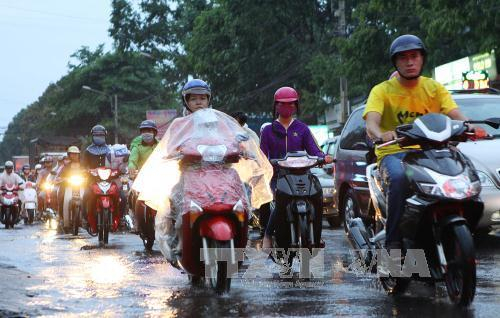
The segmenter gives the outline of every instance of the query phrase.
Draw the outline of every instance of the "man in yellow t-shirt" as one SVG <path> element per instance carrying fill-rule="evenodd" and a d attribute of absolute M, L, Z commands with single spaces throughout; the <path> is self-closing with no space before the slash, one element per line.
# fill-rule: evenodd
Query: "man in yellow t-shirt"
<path fill-rule="evenodd" d="M 373 140 L 379 140 L 386 142 L 397 138 L 395 128 L 400 125 L 412 123 L 417 117 L 429 113 L 442 113 L 456 120 L 468 120 L 461 112 L 448 91 L 439 83 L 429 78 L 421 76 L 426 56 L 426 50 L 422 41 L 414 35 L 402 35 L 394 40 L 390 48 L 391 60 L 399 75 L 377 85 L 371 90 L 363 116 L 366 122 L 368 136 Z M 395 144 L 376 150 L 377 160 L 382 174 L 387 182 L 385 186 L 387 193 L 388 213 L 386 227 L 386 248 L 401 248 L 401 239 L 398 227 L 400 217 L 403 212 L 408 190 L 408 185 L 402 163 L 406 151 Z"/>

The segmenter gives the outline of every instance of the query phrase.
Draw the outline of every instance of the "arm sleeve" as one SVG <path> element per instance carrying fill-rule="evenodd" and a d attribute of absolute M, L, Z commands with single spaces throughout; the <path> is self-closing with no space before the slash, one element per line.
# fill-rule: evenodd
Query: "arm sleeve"
<path fill-rule="evenodd" d="M 439 100 L 441 107 L 441 113 L 446 115 L 447 114 L 452 110 L 459 107 L 453 99 L 449 91 L 444 88 L 444 86 L 439 83 L 437 83 L 437 96 Z"/>
<path fill-rule="evenodd" d="M 304 137 L 304 147 L 306 151 L 309 155 L 321 157 L 325 157 L 325 155 L 321 150 L 310 130 L 307 126 Z"/>
<path fill-rule="evenodd" d="M 264 130 L 261 136 L 260 143 L 260 147 L 265 156 L 269 159 L 269 154 L 268 137 L 269 139 L 267 132 Z"/>
<path fill-rule="evenodd" d="M 138 169 L 139 152 L 137 146 L 134 146 L 131 150 L 128 162 L 128 165 L 129 169 Z"/>
<path fill-rule="evenodd" d="M 377 85 L 371 91 L 369 95 L 365 109 L 363 113 L 363 118 L 366 119 L 366 114 L 370 112 L 376 112 L 382 115 L 383 115 L 384 107 L 385 103 L 384 102 L 383 94 L 381 86 Z"/>

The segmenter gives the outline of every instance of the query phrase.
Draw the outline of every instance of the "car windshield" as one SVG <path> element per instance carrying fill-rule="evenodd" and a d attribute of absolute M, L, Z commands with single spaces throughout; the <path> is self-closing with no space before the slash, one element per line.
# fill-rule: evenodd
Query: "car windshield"
<path fill-rule="evenodd" d="M 500 117 L 500 97 L 485 97 L 483 98 L 471 98 L 457 99 L 456 101 L 460 108 L 464 114 L 466 116 L 472 120 L 483 120 L 489 118 L 496 117 Z M 500 138 L 500 130 L 495 129 L 487 125 L 481 125 L 489 134 Z"/>

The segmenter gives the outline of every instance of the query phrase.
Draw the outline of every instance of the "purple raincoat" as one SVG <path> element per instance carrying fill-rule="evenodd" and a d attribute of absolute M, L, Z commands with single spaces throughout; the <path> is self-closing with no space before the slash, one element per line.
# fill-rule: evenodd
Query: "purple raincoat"
<path fill-rule="evenodd" d="M 305 151 L 312 156 L 324 157 L 325 155 L 320 149 L 315 140 L 308 126 L 299 120 L 295 119 L 286 130 L 276 119 L 272 124 L 265 127 L 262 132 L 260 139 L 261 140 L 260 145 L 261 149 L 268 159 L 279 159 L 284 158 L 287 152 L 294 151 Z"/>

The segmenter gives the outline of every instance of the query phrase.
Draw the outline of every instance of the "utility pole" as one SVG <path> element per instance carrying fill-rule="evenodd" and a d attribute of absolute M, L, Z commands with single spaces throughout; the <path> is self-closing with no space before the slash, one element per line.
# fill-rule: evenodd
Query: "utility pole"
<path fill-rule="evenodd" d="M 341 75 L 340 80 L 340 102 L 342 110 L 341 109 L 342 117 L 342 122 L 345 123 L 349 115 L 349 104 L 347 92 L 348 88 L 347 80 L 345 76 Z M 338 29 L 338 33 L 344 38 L 346 34 L 346 28 L 345 5 L 345 0 L 339 0 L 339 8 L 335 11 L 335 16 L 339 18 Z M 342 62 L 342 56 L 341 59 Z"/>
<path fill-rule="evenodd" d="M 114 117 L 115 135 L 114 133 L 115 144 L 118 144 L 118 99 L 117 94 L 114 94 Z"/>

